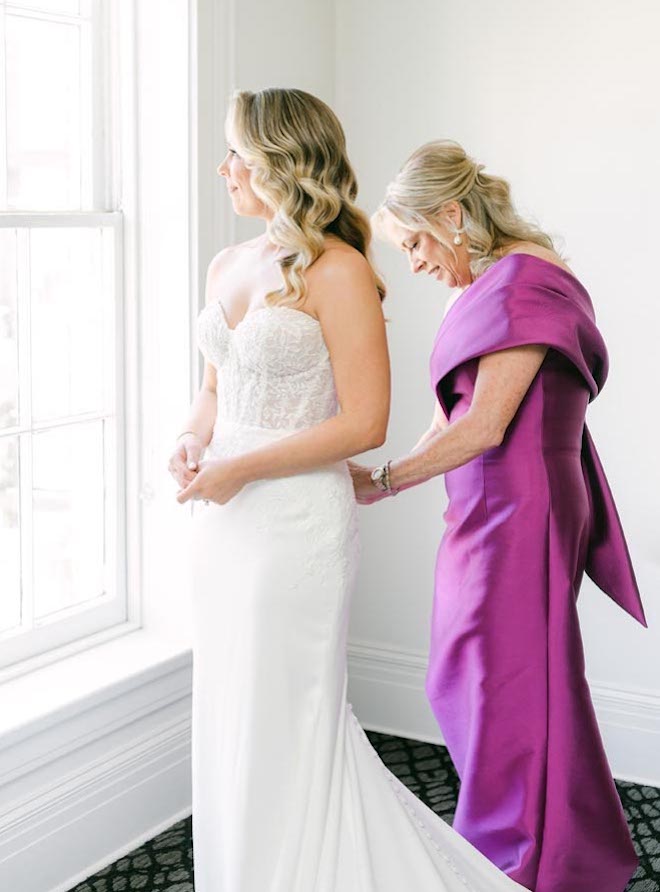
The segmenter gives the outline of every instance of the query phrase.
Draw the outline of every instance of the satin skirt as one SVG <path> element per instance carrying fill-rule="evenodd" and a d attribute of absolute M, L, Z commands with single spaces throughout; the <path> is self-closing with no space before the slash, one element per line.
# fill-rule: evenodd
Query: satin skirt
<path fill-rule="evenodd" d="M 589 506 L 578 447 L 530 451 L 515 464 L 503 451 L 493 450 L 445 476 L 450 501 L 445 517 L 448 526 L 438 551 L 429 664 L 426 681 L 427 694 L 462 783 L 453 827 L 516 881 L 538 892 L 622 892 L 639 862 L 605 752 L 587 680 L 577 601 L 584 569 L 589 529 Z"/>

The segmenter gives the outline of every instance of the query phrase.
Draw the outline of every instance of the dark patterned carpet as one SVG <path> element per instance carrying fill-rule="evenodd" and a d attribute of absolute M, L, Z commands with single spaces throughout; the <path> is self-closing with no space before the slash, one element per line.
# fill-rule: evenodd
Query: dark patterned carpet
<path fill-rule="evenodd" d="M 130 892 L 134 890 L 172 892 L 194 892 L 191 817 L 179 822 L 150 841 L 75 887 L 71 892 Z M 451 824 L 459 783 L 446 748 L 369 731 L 368 737 L 389 769 L 446 821 Z M 660 892 L 660 789 L 617 781 L 617 785 L 640 859 L 640 866 L 625 892 Z"/>

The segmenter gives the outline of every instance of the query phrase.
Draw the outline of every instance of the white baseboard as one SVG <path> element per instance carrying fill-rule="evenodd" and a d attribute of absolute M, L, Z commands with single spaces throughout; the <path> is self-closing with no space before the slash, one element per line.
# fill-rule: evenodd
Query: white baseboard
<path fill-rule="evenodd" d="M 65 892 L 191 813 L 191 655 L 187 653 L 135 678 L 131 688 L 123 681 L 121 697 L 108 690 L 99 693 L 96 705 L 86 704 L 80 715 L 64 715 L 58 727 L 51 724 L 31 738 L 18 739 L 2 750 L 0 784 L 0 889 L 24 892 Z M 423 654 L 366 642 L 349 643 L 349 698 L 362 725 L 369 729 L 435 743 L 443 742 L 423 689 L 427 658 Z M 660 787 L 660 698 L 647 692 L 615 690 L 602 685 L 592 685 L 593 698 L 615 777 Z"/>
<path fill-rule="evenodd" d="M 191 655 L 161 665 L 159 674 L 149 670 L 117 698 L 107 691 L 100 692 L 97 704 L 30 738 L 3 749 L 0 790 L 0 889 L 21 892 L 65 892 L 191 813 Z"/>
<path fill-rule="evenodd" d="M 350 641 L 349 646 L 349 698 L 362 725 L 367 729 L 440 744 L 444 743 L 426 696 L 424 687 L 427 659 L 425 654 L 363 641 Z M 660 787 L 660 696 L 644 691 L 622 690 L 595 683 L 590 688 L 612 772 L 616 778 Z"/>

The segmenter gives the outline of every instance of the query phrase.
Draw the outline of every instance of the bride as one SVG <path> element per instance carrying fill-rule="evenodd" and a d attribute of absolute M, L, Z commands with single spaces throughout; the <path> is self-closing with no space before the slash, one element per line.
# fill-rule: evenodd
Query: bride
<path fill-rule="evenodd" d="M 263 218 L 265 234 L 219 252 L 208 268 L 205 305 L 198 318 L 198 342 L 206 360 L 203 381 L 169 464 L 179 485 L 178 502 L 195 501 L 190 549 L 193 578 L 192 814 L 196 892 L 513 892 L 521 889 L 415 796 L 382 764 L 347 702 L 346 648 L 349 613 L 360 549 L 354 490 L 347 458 L 384 443 L 389 413 L 390 370 L 382 305 L 384 287 L 367 258 L 370 233 L 367 219 L 354 203 L 358 187 L 346 153 L 344 133 L 334 113 L 322 101 L 300 90 L 270 89 L 233 95 L 226 123 L 228 152 L 220 167 L 236 214 Z"/>

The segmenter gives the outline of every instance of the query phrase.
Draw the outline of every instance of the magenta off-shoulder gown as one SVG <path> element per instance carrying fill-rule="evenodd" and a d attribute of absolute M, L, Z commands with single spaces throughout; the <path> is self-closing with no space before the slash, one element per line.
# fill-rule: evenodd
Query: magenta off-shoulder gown
<path fill-rule="evenodd" d="M 453 827 L 513 879 L 534 892 L 622 892 L 637 866 L 637 858 L 603 747 L 588 687 L 576 602 L 584 571 L 633 618 L 646 625 L 635 577 L 613 499 L 584 419 L 587 405 L 599 392 L 607 376 L 608 358 L 588 293 L 575 277 L 555 264 L 527 254 L 510 254 L 499 261 L 476 280 L 449 309 L 439 329 L 431 358 L 431 385 L 450 423 L 470 409 L 480 355 L 523 344 L 544 344 L 550 348 L 500 445 L 445 475 L 449 504 L 445 515 L 446 529 L 438 551 L 426 691 L 462 783 Z"/>

